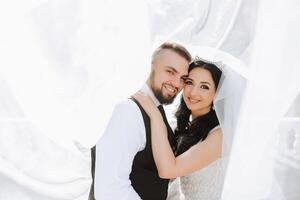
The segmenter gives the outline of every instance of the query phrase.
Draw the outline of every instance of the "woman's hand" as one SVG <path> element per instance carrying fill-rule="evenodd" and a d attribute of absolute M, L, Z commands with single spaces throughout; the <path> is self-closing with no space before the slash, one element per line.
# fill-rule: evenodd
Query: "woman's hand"
<path fill-rule="evenodd" d="M 151 98 L 147 95 L 139 91 L 140 92 L 135 93 L 133 96 L 140 104 L 148 115 L 149 115 L 150 118 L 154 118 L 161 115 L 160 112 L 156 106 Z"/>

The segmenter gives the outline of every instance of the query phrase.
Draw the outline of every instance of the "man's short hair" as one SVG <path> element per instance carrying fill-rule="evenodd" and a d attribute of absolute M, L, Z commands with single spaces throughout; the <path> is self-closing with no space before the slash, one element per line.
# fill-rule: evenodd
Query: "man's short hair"
<path fill-rule="evenodd" d="M 166 42 L 162 44 L 153 52 L 152 57 L 152 63 L 154 62 L 155 58 L 162 50 L 167 49 L 171 50 L 178 54 L 188 61 L 189 62 L 191 62 L 192 58 L 192 57 L 186 48 L 180 44 L 173 42 Z"/>

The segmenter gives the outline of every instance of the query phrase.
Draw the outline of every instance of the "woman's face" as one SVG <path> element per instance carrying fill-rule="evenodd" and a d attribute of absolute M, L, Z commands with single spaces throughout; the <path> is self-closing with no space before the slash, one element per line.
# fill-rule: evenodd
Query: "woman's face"
<path fill-rule="evenodd" d="M 187 106 L 191 111 L 192 115 L 194 118 L 198 116 L 203 115 L 209 112 L 211 108 L 213 100 L 215 96 L 216 92 L 216 87 L 210 72 L 207 70 L 199 67 L 195 67 L 197 68 L 192 69 L 189 74 L 187 79 L 185 80 L 185 84 L 183 92 L 183 97 L 185 102 Z"/>

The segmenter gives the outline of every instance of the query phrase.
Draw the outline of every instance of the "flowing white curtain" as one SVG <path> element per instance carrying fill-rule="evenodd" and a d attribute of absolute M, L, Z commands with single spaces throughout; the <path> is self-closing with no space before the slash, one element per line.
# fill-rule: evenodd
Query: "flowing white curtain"
<path fill-rule="evenodd" d="M 294 176 L 290 174 L 284 178 L 279 176 L 276 172 L 279 166 L 276 162 L 278 156 L 277 143 L 286 141 L 278 141 L 277 134 L 287 134 L 278 130 L 282 120 L 296 98 L 300 91 L 300 82 L 297 74 L 299 74 L 299 58 L 298 53 L 300 49 L 300 38 L 294 35 L 300 33 L 300 27 L 295 20 L 299 17 L 299 4 L 295 1 L 260 1 L 259 4 L 256 23 L 249 65 L 249 67 L 255 76 L 254 79 L 249 81 L 245 92 L 245 99 L 239 121 L 237 134 L 234 141 L 232 154 L 224 190 L 223 195 L 224 199 L 296 199 L 300 197 L 299 192 L 290 188 L 283 186 L 288 182 L 299 183 L 299 179 L 295 178 L 299 175 L 300 170 L 299 165 L 294 172 Z M 294 161 L 299 160 L 299 154 L 292 154 Z M 287 161 L 285 166 L 280 167 L 287 171 L 290 168 Z M 296 128 L 298 123 L 291 123 L 290 126 Z"/>
<path fill-rule="evenodd" d="M 44 1 L 11 1 L 0 4 L 1 21 L 0 70 L 0 173 L 0 199 L 40 199 L 87 199 L 91 183 L 91 164 L 89 148 L 96 143 L 114 105 L 118 101 L 127 97 L 139 88 L 145 79 L 150 59 L 148 55 L 150 40 L 148 28 L 146 3 L 142 1 L 133 1 L 129 2 L 117 1 L 46 0 Z"/>
<path fill-rule="evenodd" d="M 254 76 L 249 80 L 234 141 L 223 193 L 223 199 L 296 199 L 300 196 L 293 187 L 299 183 L 299 151 L 295 151 L 299 146 L 300 131 L 298 118 L 283 118 L 288 110 L 300 107 L 293 106 L 300 89 L 299 76 L 300 28 L 296 20 L 300 18 L 300 6 L 297 0 L 280 1 L 260 0 L 247 1 L 235 0 L 164 0 L 142 1 L 135 0 L 125 1 L 41 0 L 22 1 L 14 0 L 0 4 L 0 55 L 0 199 L 87 199 L 91 181 L 89 148 L 95 144 L 108 119 L 113 106 L 118 101 L 126 97 L 139 88 L 145 79 L 150 65 L 150 54 L 155 46 L 166 40 L 176 40 L 188 46 L 207 46 L 220 49 L 240 59 Z M 291 140 L 291 150 L 282 154 L 277 150 L 285 148 L 285 142 L 277 139 Z M 292 130 L 294 138 L 284 136 L 286 130 Z M 291 173 L 282 172 L 293 167 Z"/>
<path fill-rule="evenodd" d="M 300 32 L 300 27 L 296 22 L 299 17 L 300 7 L 298 1 L 236 1 L 176 1 L 176 3 L 168 1 L 156 1 L 152 5 L 158 8 L 153 10 L 152 21 L 167 21 L 166 25 L 153 23 L 151 27 L 159 40 L 170 38 L 179 40 L 191 45 L 204 45 L 220 49 L 231 54 L 246 64 L 249 74 L 244 98 L 238 119 L 237 130 L 234 137 L 230 159 L 225 181 L 222 199 L 300 199 L 300 193 L 295 189 L 299 183 L 300 170 L 299 139 L 299 115 L 292 118 L 285 117 L 288 110 L 298 109 L 296 98 L 300 91 L 298 75 L 300 71 L 299 64 L 299 56 L 300 40 L 297 36 Z M 285 146 L 289 143 L 289 151 Z M 186 11 L 182 15 L 182 10 Z M 159 30 L 154 28 L 159 26 Z"/>

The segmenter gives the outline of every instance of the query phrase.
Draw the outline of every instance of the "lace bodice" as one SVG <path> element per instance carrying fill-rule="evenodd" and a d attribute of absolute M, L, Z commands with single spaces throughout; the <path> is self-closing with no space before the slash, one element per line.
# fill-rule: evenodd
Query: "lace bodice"
<path fill-rule="evenodd" d="M 222 159 L 218 159 L 206 167 L 191 174 L 187 176 L 180 177 L 175 187 L 175 183 L 169 190 L 169 194 L 168 200 L 220 200 L 221 196 L 223 181 L 224 172 L 223 161 Z"/>

